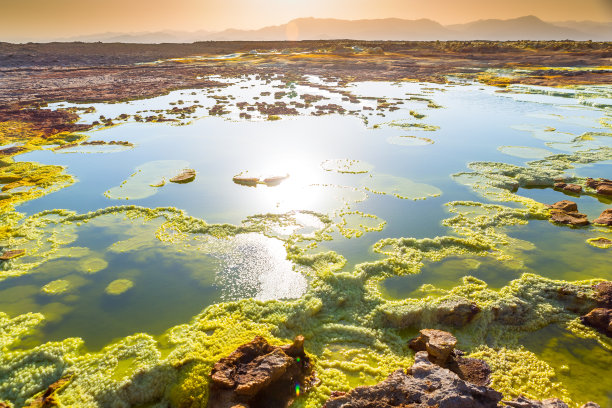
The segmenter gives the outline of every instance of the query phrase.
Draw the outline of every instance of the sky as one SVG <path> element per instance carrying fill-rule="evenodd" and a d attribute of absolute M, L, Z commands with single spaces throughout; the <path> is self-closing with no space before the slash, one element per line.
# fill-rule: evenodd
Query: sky
<path fill-rule="evenodd" d="M 219 31 L 227 28 L 254 29 L 266 26 L 283 24 L 295 18 L 308 17 L 351 19 L 368 19 L 393 17 L 409 19 L 429 18 L 444 24 L 462 23 L 480 19 L 495 18 L 507 19 L 527 15 L 534 15 L 546 21 L 585 20 L 612 21 L 612 0 L 0 0 L 0 41 L 47 40 L 82 35 L 110 32 L 121 32 L 126 33 L 169 30 L 186 31 Z"/>

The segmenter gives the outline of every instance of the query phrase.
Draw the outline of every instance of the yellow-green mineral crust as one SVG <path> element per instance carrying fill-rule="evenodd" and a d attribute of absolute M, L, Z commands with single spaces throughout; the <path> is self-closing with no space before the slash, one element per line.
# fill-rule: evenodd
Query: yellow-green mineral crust
<path fill-rule="evenodd" d="M 126 279 L 118 279 L 113 281 L 106 287 L 105 292 L 109 295 L 119 295 L 124 293 L 129 290 L 133 287 L 133 281 Z"/>

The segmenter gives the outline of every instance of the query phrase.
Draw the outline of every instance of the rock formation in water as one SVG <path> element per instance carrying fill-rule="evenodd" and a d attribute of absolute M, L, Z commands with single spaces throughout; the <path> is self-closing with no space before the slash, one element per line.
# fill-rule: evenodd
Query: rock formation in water
<path fill-rule="evenodd" d="M 594 289 L 598 303 L 597 307 L 592 310 L 581 318 L 582 323 L 595 329 L 609 337 L 612 337 L 612 282 L 602 282 L 594 286 Z"/>
<path fill-rule="evenodd" d="M 591 188 L 596 190 L 597 194 L 609 196 L 612 196 L 612 180 L 607 179 L 603 178 L 598 179 L 586 178 L 586 185 Z"/>
<path fill-rule="evenodd" d="M 578 194 L 582 192 L 582 186 L 575 184 L 569 183 L 559 182 L 554 184 L 554 189 L 556 189 L 564 191 L 571 193 Z"/>
<path fill-rule="evenodd" d="M 603 211 L 600 216 L 593 221 L 596 224 L 600 224 L 605 225 L 612 226 L 612 208 L 610 208 Z"/>
<path fill-rule="evenodd" d="M 264 338 L 257 336 L 252 342 L 242 345 L 229 356 L 218 361 L 214 366 L 211 373 L 209 408 L 227 408 L 288 407 L 299 394 L 309 388 L 314 376 L 309 359 L 305 354 L 303 344 L 305 339 L 301 336 L 297 336 L 292 345 L 278 346 L 272 346 Z"/>
<path fill-rule="evenodd" d="M 578 212 L 576 203 L 568 200 L 564 200 L 555 203 L 550 206 L 550 213 L 551 221 L 556 223 L 572 225 L 573 226 L 582 226 L 590 224 L 586 215 Z"/>

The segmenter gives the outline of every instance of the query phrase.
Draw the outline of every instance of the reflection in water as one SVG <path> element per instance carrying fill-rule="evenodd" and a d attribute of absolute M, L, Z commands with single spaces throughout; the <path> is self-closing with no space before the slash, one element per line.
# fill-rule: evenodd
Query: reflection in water
<path fill-rule="evenodd" d="M 222 291 L 221 297 L 224 301 L 252 297 L 262 300 L 299 298 L 306 290 L 307 284 L 304 276 L 300 273 L 292 270 L 293 264 L 286 259 L 286 252 L 282 241 L 268 238 L 258 234 L 240 234 L 229 241 L 216 239 L 211 245 L 216 249 L 217 256 L 222 262 L 221 270 L 217 274 L 216 282 Z"/>
<path fill-rule="evenodd" d="M 14 160 L 64 166 L 77 183 L 17 207 L 26 217 L 48 209 L 69 209 L 81 214 L 127 203 L 155 210 L 145 215 L 118 207 L 106 214 L 62 222 L 62 213 L 45 215 L 47 221 L 0 245 L 20 245 L 27 255 L 1 267 L 0 310 L 14 316 L 30 312 L 43 312 L 47 323 L 20 344 L 23 350 L 49 340 L 82 337 L 88 349 L 99 349 L 112 341 L 139 332 L 158 334 L 188 321 L 211 305 L 251 298 L 264 301 L 301 298 L 314 280 L 324 299 L 314 289 L 305 297 L 313 301 L 311 320 L 320 326 L 309 329 L 334 340 L 316 356 L 352 385 L 379 380 L 373 372 L 381 363 L 367 346 L 393 338 L 413 336 L 412 327 L 400 332 L 368 321 L 372 304 L 384 306 L 388 303 L 362 288 L 364 275 L 383 276 L 377 268 L 355 274 L 356 264 L 382 259 L 371 247 L 382 238 L 454 236 L 463 226 L 447 227 L 440 221 L 459 213 L 476 232 L 469 237 L 477 240 L 487 233 L 509 243 L 504 261 L 487 256 L 454 256 L 413 269 L 418 273 L 400 277 L 387 275 L 379 284 L 383 297 L 398 304 L 403 299 L 441 296 L 458 286 L 464 276 L 474 276 L 497 290 L 527 272 L 556 279 L 577 280 L 593 278 L 612 279 L 607 250 L 586 245 L 587 238 L 610 237 L 609 229 L 590 227 L 579 230 L 556 226 L 540 219 L 526 219 L 500 227 L 508 211 L 486 211 L 465 201 L 490 201 L 448 175 L 465 171 L 468 163 L 482 161 L 524 166 L 528 160 L 610 144 L 608 113 L 575 98 L 534 89 L 505 93 L 474 85 L 440 85 L 409 83 L 355 83 L 342 88 L 351 98 L 333 90 L 337 84 L 312 77 L 276 97 L 284 82 L 247 77 L 228 80 L 228 87 L 220 90 L 182 90 L 155 98 L 115 104 L 93 104 L 97 112 L 83 114 L 83 122 L 126 115 L 166 115 L 167 123 L 131 122 L 87 132 L 87 136 L 101 141 L 126 140 L 135 147 L 112 150 L 81 146 L 58 151 L 38 150 L 16 156 Z M 569 336 L 566 331 L 550 326 L 524 337 L 524 346 L 552 366 L 571 395 L 591 395 L 604 405 L 612 398 L 595 379 L 605 371 L 611 354 L 589 339 Z M 299 100 L 299 115 L 276 117 L 242 107 L 258 102 L 290 104 Z M 611 204 L 607 199 L 584 195 L 574 198 L 591 219 Z M 548 204 L 568 197 L 556 190 L 519 188 L 518 193 Z M 609 161 L 568 169 L 568 175 L 597 177 L 609 174 Z M 254 188 L 231 181 L 243 171 L 264 180 L 270 176 L 290 175 L 279 183 L 254 184 Z M 189 184 L 166 183 L 187 166 L 198 173 Z M 319 115 L 318 103 L 339 106 L 350 115 Z M 13 278 L 10 268 L 32 264 L 29 272 Z M 314 267 L 307 257 L 335 250 Z M 341 370 L 340 364 L 358 359 L 360 370 Z M 211 117 L 210 108 L 221 103 L 225 117 Z M 0 201 L 32 186 L 19 186 L 0 196 Z M 398 364 L 398 352 L 391 350 L 384 364 Z M 303 266 L 296 262 L 297 247 L 307 256 Z M 366 335 L 366 325 L 376 326 L 376 339 Z M 168 105 L 190 108 L 178 116 Z M 397 247 L 407 258 L 415 248 Z M 593 92 L 592 102 L 600 103 L 601 92 Z M 432 256 L 445 248 L 430 249 Z M 245 301 L 230 305 L 238 310 Z M 461 334 L 471 337 L 470 326 Z M 176 208 L 186 211 L 177 217 Z"/>

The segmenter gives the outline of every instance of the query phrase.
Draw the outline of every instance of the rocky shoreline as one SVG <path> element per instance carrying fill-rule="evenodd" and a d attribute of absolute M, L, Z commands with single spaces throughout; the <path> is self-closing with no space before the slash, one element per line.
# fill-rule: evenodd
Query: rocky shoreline
<path fill-rule="evenodd" d="M 372 386 L 359 386 L 348 392 L 333 391 L 322 408 L 425 408 L 429 407 L 450 408 L 569 408 L 566 403 L 557 398 L 533 400 L 521 395 L 512 400 L 503 400 L 503 395 L 489 386 L 491 370 L 486 362 L 479 359 L 463 357 L 463 352 L 455 348 L 457 340 L 451 333 L 434 329 L 422 329 L 418 337 L 410 341 L 409 346 L 416 352 L 413 365 L 405 370 L 400 368 L 395 371 L 382 382 Z M 207 407 L 212 408 L 232 408 L 289 407 L 300 394 L 317 385 L 316 375 L 304 349 L 304 338 L 298 335 L 292 344 L 281 346 L 271 346 L 263 337 L 257 337 L 251 342 L 241 346 L 229 356 L 218 361 L 212 369 L 209 401 Z M 589 401 L 580 408 L 599 408 L 598 404 Z"/>

